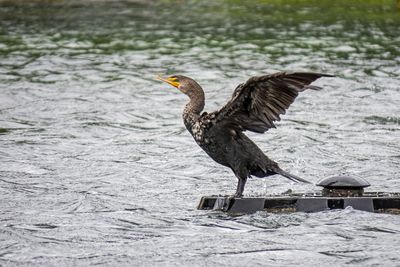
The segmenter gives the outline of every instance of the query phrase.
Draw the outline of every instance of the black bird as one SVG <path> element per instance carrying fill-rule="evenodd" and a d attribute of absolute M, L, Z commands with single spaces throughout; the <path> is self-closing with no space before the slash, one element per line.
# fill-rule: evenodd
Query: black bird
<path fill-rule="evenodd" d="M 238 85 L 228 103 L 220 109 L 212 113 L 202 112 L 205 102 L 205 96 L 202 87 L 191 78 L 180 75 L 174 75 L 167 78 L 158 77 L 158 79 L 168 83 L 187 95 L 191 99 L 185 107 L 183 113 L 184 124 L 199 146 L 213 159 L 218 163 L 230 168 L 238 179 L 237 190 L 233 197 L 242 197 L 248 176 L 264 177 L 279 174 L 293 181 L 308 183 L 309 182 L 285 171 L 280 168 L 277 163 L 267 157 L 256 144 L 247 137 L 243 132 L 247 130 L 259 133 L 263 133 L 271 128 L 275 128 L 274 122 L 280 120 L 280 115 L 285 114 L 285 110 L 292 104 L 299 93 L 307 89 L 320 90 L 320 87 L 309 85 L 319 77 L 332 77 L 331 75 L 306 72 L 279 72 L 269 75 L 252 77 L 244 83 Z"/>

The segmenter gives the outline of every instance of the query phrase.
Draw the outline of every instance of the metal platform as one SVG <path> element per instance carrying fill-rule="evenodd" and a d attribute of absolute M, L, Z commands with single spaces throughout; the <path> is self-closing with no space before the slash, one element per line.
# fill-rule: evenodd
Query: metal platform
<path fill-rule="evenodd" d="M 232 213 L 253 213 L 259 211 L 264 211 L 274 213 L 305 212 L 317 212 L 332 209 L 343 209 L 349 207 L 359 210 L 371 212 L 385 213 L 400 214 L 400 193 L 365 192 L 362 197 L 327 197 L 320 195 L 312 194 L 299 194 L 272 196 L 252 198 L 239 198 L 215 196 L 206 196 L 201 198 L 198 209 L 203 210 L 217 210 Z"/>
<path fill-rule="evenodd" d="M 226 196 L 218 196 L 202 197 L 197 209 L 204 210 L 217 210 L 232 213 L 253 213 L 259 211 L 264 211 L 277 213 L 290 212 L 317 212 L 332 209 L 343 209 L 349 207 L 359 210 L 371 212 L 400 214 L 400 193 L 370 192 L 364 192 L 364 188 L 371 186 L 367 181 L 359 177 L 345 176 L 334 176 L 322 180 L 316 185 L 323 187 L 323 190 L 312 193 L 295 194 L 290 191 L 285 194 L 262 197 L 250 198 L 237 198 Z"/>

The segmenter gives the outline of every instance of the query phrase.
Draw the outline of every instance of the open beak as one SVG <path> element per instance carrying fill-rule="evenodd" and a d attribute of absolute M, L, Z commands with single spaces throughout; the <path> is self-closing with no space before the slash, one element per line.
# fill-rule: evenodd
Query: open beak
<path fill-rule="evenodd" d="M 160 76 L 158 76 L 155 78 L 161 81 L 165 82 L 177 88 L 178 88 L 180 84 L 177 80 L 176 78 L 164 78 Z"/>

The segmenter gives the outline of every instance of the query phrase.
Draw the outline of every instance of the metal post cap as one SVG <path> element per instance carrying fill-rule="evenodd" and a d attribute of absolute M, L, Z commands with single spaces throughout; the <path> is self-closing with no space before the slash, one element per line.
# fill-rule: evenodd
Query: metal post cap
<path fill-rule="evenodd" d="M 331 189 L 334 188 L 350 188 L 348 189 L 362 188 L 369 187 L 370 185 L 371 184 L 364 179 L 359 177 L 343 176 L 335 176 L 333 177 L 326 178 L 320 181 L 317 185 L 322 187 Z"/>

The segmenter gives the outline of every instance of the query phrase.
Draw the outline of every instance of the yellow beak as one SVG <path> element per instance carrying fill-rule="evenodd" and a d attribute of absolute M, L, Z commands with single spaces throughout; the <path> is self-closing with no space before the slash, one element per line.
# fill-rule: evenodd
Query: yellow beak
<path fill-rule="evenodd" d="M 164 78 L 160 76 L 158 76 L 155 78 L 161 81 L 165 82 L 177 88 L 178 88 L 180 84 L 177 80 L 176 78 L 170 78 L 172 77 L 166 78 Z"/>

